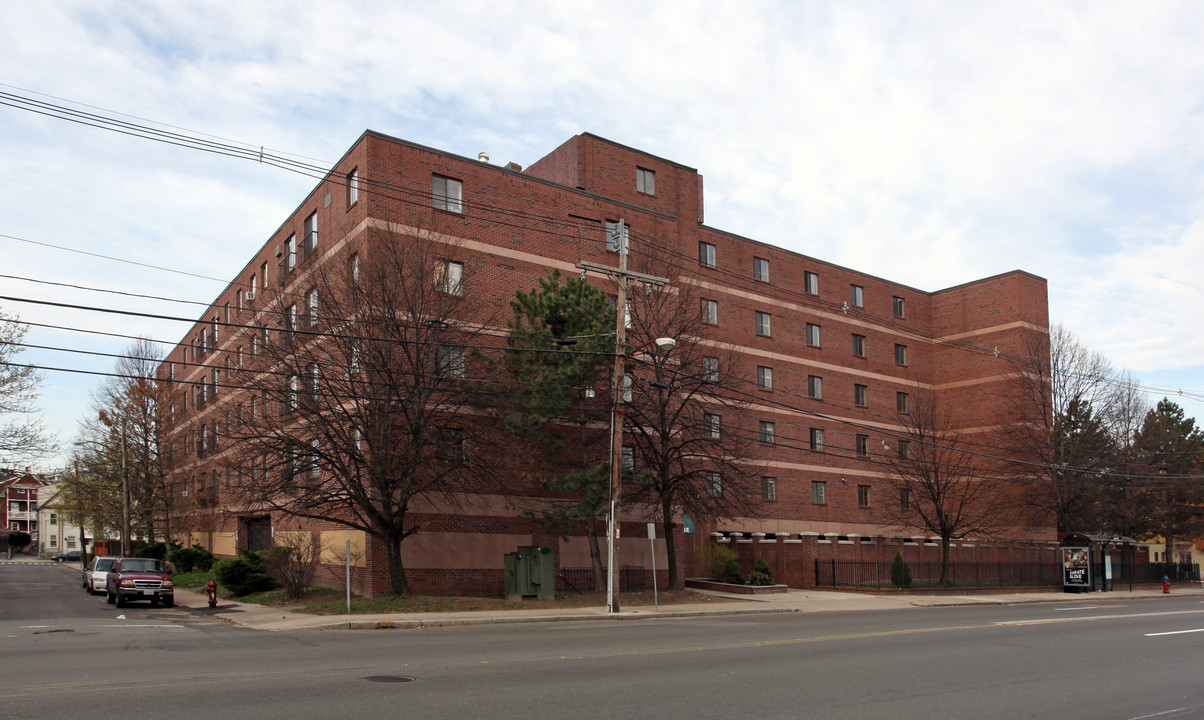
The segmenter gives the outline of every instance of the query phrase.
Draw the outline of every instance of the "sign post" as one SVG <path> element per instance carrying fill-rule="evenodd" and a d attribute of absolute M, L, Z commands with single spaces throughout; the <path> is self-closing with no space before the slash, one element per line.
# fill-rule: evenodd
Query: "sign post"
<path fill-rule="evenodd" d="M 652 581 L 654 593 L 654 606 L 656 611 L 659 612 L 659 608 L 657 584 L 657 579 L 655 559 L 655 523 L 649 522 L 647 525 L 648 536 L 650 543 L 652 574 Z"/>

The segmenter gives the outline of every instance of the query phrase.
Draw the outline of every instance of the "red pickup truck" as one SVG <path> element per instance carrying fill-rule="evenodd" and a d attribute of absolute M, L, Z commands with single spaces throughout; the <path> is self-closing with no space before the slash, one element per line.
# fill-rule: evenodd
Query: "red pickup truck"
<path fill-rule="evenodd" d="M 124 608 L 129 601 L 147 599 L 155 606 L 162 605 L 169 608 L 174 605 L 174 585 L 170 575 L 165 569 L 162 561 L 148 558 L 118 558 L 111 567 L 106 580 L 106 598 L 108 603 Z"/>

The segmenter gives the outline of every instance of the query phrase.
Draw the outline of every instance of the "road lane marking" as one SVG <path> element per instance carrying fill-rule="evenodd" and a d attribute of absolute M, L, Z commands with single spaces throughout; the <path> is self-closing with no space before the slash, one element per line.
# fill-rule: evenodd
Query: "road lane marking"
<path fill-rule="evenodd" d="M 1153 637 L 1184 634 L 1204 632 L 1204 628 L 1196 629 L 1173 631 L 1154 633 L 1146 633 L 1145 637 Z"/>
<path fill-rule="evenodd" d="M 1038 625 L 1045 624 L 1082 622 L 1089 621 L 1156 617 L 1191 614 L 1202 614 L 1204 610 L 1186 610 L 1184 611 L 1173 611 L 1108 615 L 1097 615 L 1082 617 L 1067 617 L 1032 619 L 1028 620 L 996 621 L 994 625 L 1009 626 Z"/>

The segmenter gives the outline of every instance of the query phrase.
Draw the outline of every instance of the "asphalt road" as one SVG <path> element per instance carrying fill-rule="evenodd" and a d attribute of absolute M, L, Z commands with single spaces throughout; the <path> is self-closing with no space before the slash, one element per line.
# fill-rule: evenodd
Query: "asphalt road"
<path fill-rule="evenodd" d="M 579 623 L 573 622 L 407 630 L 263 632 L 226 625 L 186 609 L 114 608 L 80 589 L 77 574 L 58 567 L 0 565 L 0 641 L 9 671 L 0 676 L 0 716 L 71 719 L 92 716 L 216 718 L 723 718 L 1078 718 L 1204 718 L 1204 605 L 1198 598 L 1112 599 L 1095 604 L 1041 604 Z"/>

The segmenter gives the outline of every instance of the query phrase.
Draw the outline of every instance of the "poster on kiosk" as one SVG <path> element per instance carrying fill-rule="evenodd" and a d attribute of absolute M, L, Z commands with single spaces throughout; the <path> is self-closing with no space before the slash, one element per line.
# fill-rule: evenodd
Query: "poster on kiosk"
<path fill-rule="evenodd" d="M 1063 547 L 1064 587 L 1091 588 L 1090 565 L 1090 548 Z"/>

